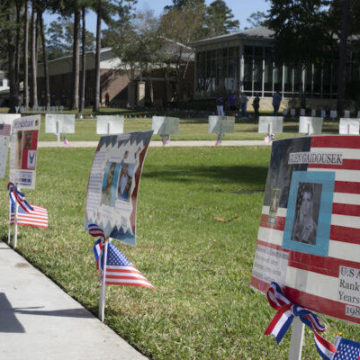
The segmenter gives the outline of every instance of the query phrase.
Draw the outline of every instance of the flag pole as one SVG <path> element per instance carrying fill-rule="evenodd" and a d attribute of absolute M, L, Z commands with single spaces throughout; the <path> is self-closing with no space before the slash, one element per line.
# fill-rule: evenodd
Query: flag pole
<path fill-rule="evenodd" d="M 56 130 L 57 138 L 57 142 L 60 142 L 61 136 L 60 131 L 60 127 L 58 119 L 56 122 Z"/>
<path fill-rule="evenodd" d="M 15 205 L 14 220 L 14 233 L 13 244 L 13 248 L 16 249 L 17 244 L 18 226 L 18 203 L 19 202 L 15 201 Z M 17 189 L 20 191 L 20 188 Z"/>
<path fill-rule="evenodd" d="M 305 325 L 304 324 L 298 317 L 294 317 L 294 319 L 292 325 L 292 331 L 290 345 L 289 356 L 289 360 L 301 360 L 302 350 L 303 341 L 304 335 L 304 329 Z"/>
<path fill-rule="evenodd" d="M 99 318 L 103 323 L 104 321 L 105 312 L 106 292 L 106 274 L 107 258 L 108 246 L 109 240 L 105 239 L 104 252 L 104 257 L 102 277 L 102 282 L 100 295 L 99 308 Z M 100 267 L 101 265 L 101 259 L 100 261 Z"/>
<path fill-rule="evenodd" d="M 11 206 L 12 204 L 10 196 L 9 199 L 9 218 L 8 233 L 8 240 L 7 242 L 10 246 L 11 238 L 11 223 L 10 225 L 11 219 Z"/>

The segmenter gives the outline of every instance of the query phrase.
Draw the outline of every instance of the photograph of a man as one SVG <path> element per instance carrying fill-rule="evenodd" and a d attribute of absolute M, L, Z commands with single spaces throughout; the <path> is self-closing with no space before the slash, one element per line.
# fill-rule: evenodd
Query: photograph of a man
<path fill-rule="evenodd" d="M 291 240 L 312 245 L 316 245 L 316 239 L 319 213 L 322 184 L 310 183 L 299 183 L 296 203 L 295 220 L 293 226 Z"/>

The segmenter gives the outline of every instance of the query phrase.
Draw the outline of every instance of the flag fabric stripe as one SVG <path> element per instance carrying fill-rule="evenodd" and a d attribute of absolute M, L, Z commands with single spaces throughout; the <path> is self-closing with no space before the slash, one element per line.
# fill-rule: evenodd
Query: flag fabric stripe
<path fill-rule="evenodd" d="M 29 226 L 43 228 L 48 228 L 48 214 L 47 209 L 37 206 L 30 204 L 33 210 L 26 210 L 29 212 L 25 212 L 21 207 L 18 207 L 18 215 L 17 213 L 18 221 L 18 225 Z M 15 216 L 15 203 L 12 202 L 11 207 L 11 212 L 9 218 L 9 224 L 12 225 L 14 224 Z"/>
<path fill-rule="evenodd" d="M 128 286 L 141 287 L 145 287 L 150 289 L 154 289 L 154 287 L 146 281 L 134 280 L 133 280 L 130 282 L 118 280 L 116 281 L 108 281 L 107 279 L 106 284 L 107 285 L 119 285 Z"/>
<path fill-rule="evenodd" d="M 105 281 L 106 285 L 118 285 L 133 286 L 148 287 L 146 288 L 154 289 L 153 285 L 138 271 L 134 265 L 132 265 L 122 252 L 114 245 L 109 242 L 108 247 L 106 265 L 105 277 Z"/>
<path fill-rule="evenodd" d="M 359 140 L 357 136 L 315 136 L 317 137 L 313 137 L 311 142 L 311 146 L 315 148 L 329 148 L 329 143 L 331 144 L 331 148 L 335 148 L 354 149 L 358 149 L 359 147 Z"/>
<path fill-rule="evenodd" d="M 335 184 L 334 191 L 340 193 L 359 194 L 360 194 L 360 182 L 351 182 L 344 180 L 346 181 L 335 181 Z"/>
<path fill-rule="evenodd" d="M 351 216 L 355 216 L 359 217 L 360 215 L 360 205 L 347 204 L 339 203 L 334 203 L 333 206 L 333 214 L 346 215 Z"/>
<path fill-rule="evenodd" d="M 356 229 L 348 227 L 331 225 L 330 235 L 330 239 L 342 242 L 346 242 L 355 244 L 359 244 L 360 242 L 360 229 Z"/>
<path fill-rule="evenodd" d="M 360 194 L 348 193 L 346 193 L 334 192 L 333 201 L 335 203 L 343 203 L 356 205 L 360 204 Z"/>

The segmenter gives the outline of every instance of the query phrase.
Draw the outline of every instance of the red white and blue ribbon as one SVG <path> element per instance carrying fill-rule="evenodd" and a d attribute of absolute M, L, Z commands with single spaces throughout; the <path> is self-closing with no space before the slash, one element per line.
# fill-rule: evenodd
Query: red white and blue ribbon
<path fill-rule="evenodd" d="M 312 330 L 314 334 L 314 340 L 316 348 L 321 357 L 326 360 L 331 360 L 332 356 L 337 352 L 336 348 L 322 337 L 318 334 L 325 332 L 326 326 L 318 316 L 310 311 L 297 305 L 291 303 L 284 295 L 278 283 L 272 282 L 267 293 L 269 304 L 278 311 L 265 331 L 265 335 L 274 335 L 278 344 L 279 344 L 289 328 L 295 316 L 298 316 L 302 322 Z"/>
<path fill-rule="evenodd" d="M 7 188 L 9 191 L 9 196 L 12 203 L 16 203 L 17 202 L 22 209 L 27 213 L 34 210 L 34 209 L 25 199 L 25 194 L 19 191 L 15 185 L 11 182 L 9 182 L 7 186 Z"/>
<path fill-rule="evenodd" d="M 95 243 L 93 249 L 96 262 L 97 266 L 98 271 L 100 267 L 99 265 L 99 261 L 101 257 L 101 254 L 104 249 L 105 238 L 104 233 L 102 228 L 95 224 L 89 224 L 88 227 L 88 231 L 91 236 L 99 238 L 98 239 Z"/>

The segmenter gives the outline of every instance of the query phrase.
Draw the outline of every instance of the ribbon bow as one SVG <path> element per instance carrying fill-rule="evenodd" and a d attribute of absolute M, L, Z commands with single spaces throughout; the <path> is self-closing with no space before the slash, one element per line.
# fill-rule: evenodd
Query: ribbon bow
<path fill-rule="evenodd" d="M 98 271 L 99 269 L 99 260 L 102 252 L 104 248 L 105 238 L 105 236 L 102 228 L 95 224 L 89 224 L 88 227 L 88 231 L 90 235 L 94 237 L 98 237 L 98 239 L 95 243 L 93 249 L 97 267 Z"/>
<path fill-rule="evenodd" d="M 326 326 L 318 316 L 312 312 L 290 302 L 284 295 L 278 283 L 272 282 L 267 293 L 267 297 L 270 305 L 278 311 L 265 331 L 264 335 L 274 335 L 278 344 L 279 344 L 290 326 L 295 316 L 298 316 L 302 322 L 312 330 L 314 334 L 314 340 L 317 351 L 323 359 L 330 360 L 335 352 L 336 354 L 337 352 L 336 348 L 322 337 L 318 334 L 325 332 Z"/>
<path fill-rule="evenodd" d="M 12 203 L 13 203 L 17 202 L 22 209 L 27 213 L 34 210 L 34 209 L 25 199 L 25 194 L 19 191 L 16 186 L 12 182 L 8 182 L 7 188 L 9 191 L 9 196 Z"/>

